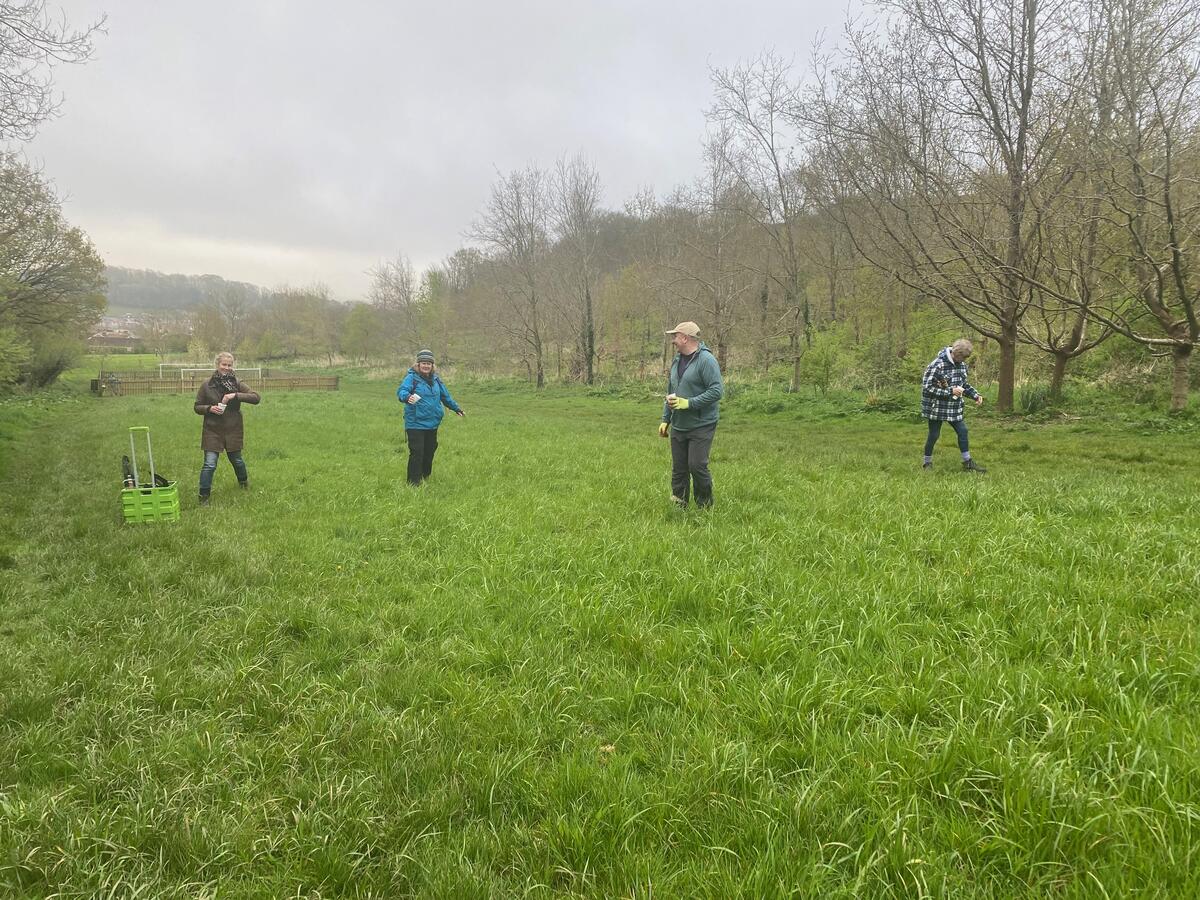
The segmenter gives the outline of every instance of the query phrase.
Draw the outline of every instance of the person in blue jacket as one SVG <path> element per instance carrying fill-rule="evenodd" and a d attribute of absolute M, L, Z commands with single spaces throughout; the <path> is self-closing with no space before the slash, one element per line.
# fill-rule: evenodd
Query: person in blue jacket
<path fill-rule="evenodd" d="M 719 402 L 723 394 L 723 382 L 718 362 L 706 345 L 699 340 L 699 329 L 696 323 L 687 321 L 666 332 L 677 352 L 669 370 L 667 392 L 658 434 L 670 440 L 672 462 L 671 485 L 671 501 L 682 507 L 687 507 L 690 492 L 699 508 L 711 507 L 713 503 L 713 481 L 708 465 L 710 451 L 719 417 Z"/>
<path fill-rule="evenodd" d="M 433 458 L 438 445 L 437 431 L 444 414 L 443 406 L 451 409 L 459 418 L 465 415 L 435 371 L 434 355 L 428 348 L 418 351 L 415 365 L 409 369 L 397 391 L 398 400 L 404 405 L 405 428 L 409 452 L 407 470 L 407 480 L 410 485 L 419 485 L 431 475 Z"/>

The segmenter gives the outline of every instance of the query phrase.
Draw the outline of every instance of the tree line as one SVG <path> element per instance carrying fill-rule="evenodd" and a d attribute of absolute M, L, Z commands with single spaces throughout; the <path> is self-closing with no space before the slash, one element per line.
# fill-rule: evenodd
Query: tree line
<path fill-rule="evenodd" d="M 377 310 L 404 317 L 420 344 L 444 332 L 444 344 L 475 359 L 512 360 L 539 386 L 549 374 L 591 382 L 601 366 L 615 373 L 657 372 L 664 326 L 686 317 L 698 320 L 721 363 L 765 374 L 782 367 L 794 389 L 803 380 L 825 385 L 832 370 L 859 366 L 866 381 L 915 370 L 910 356 L 937 311 L 987 349 L 1002 411 L 1012 408 L 1020 354 L 1030 354 L 1029 370 L 1047 370 L 1051 396 L 1060 394 L 1069 366 L 1110 340 L 1168 360 L 1172 409 L 1186 406 L 1200 329 L 1193 255 L 1200 215 L 1197 73 L 1200 69 L 1200 8 L 1183 0 L 880 0 L 875 18 L 848 24 L 843 41 L 802 74 L 772 52 L 740 66 L 714 70 L 701 176 L 664 197 L 637 195 L 618 212 L 600 207 L 600 176 L 582 155 L 500 175 L 469 233 L 469 245 L 414 280 L 402 257 L 376 277 Z"/>
<path fill-rule="evenodd" d="M 108 265 L 105 269 L 106 295 L 109 308 L 124 311 L 137 311 L 140 317 L 144 311 L 169 313 L 195 309 L 204 303 L 232 292 L 243 295 L 248 302 L 254 303 L 268 292 L 254 284 L 232 281 L 213 274 L 198 275 L 172 274 Z"/>
<path fill-rule="evenodd" d="M 682 319 L 695 319 L 722 365 L 742 374 L 825 388 L 850 372 L 856 384 L 873 389 L 915 378 L 930 353 L 961 332 L 975 337 L 984 376 L 998 381 L 998 408 L 1011 410 L 1020 374 L 1045 373 L 1051 395 L 1060 395 L 1067 374 L 1100 350 L 1123 363 L 1166 361 L 1173 410 L 1187 405 L 1199 328 L 1192 250 L 1200 212 L 1197 74 L 1200 70 L 1200 9 L 1185 0 L 881 0 L 803 72 L 775 53 L 712 72 L 700 175 L 660 195 L 647 188 L 615 208 L 604 205 L 601 175 L 583 152 L 499 174 L 458 251 L 419 273 L 403 253 L 374 270 L 368 295 L 344 305 L 320 285 L 262 291 L 212 284 L 192 311 L 192 342 L 197 351 L 231 347 L 243 358 L 303 356 L 363 361 L 406 358 L 420 345 L 436 345 L 441 359 L 478 372 L 520 373 L 539 387 L 552 378 L 592 383 L 599 377 L 659 377 L 667 350 L 662 330 Z M 79 298 L 88 284 L 87 241 L 78 236 Z M 38 178 L 7 157 L 4 168 L 30 183 Z M 10 298 L 19 279 L 5 266 L 1 290 Z M 0 326 L 14 333 L 9 298 Z"/>

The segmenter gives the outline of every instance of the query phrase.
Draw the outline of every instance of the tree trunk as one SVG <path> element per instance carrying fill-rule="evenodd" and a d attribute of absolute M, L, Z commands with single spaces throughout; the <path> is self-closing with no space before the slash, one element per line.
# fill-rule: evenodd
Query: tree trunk
<path fill-rule="evenodd" d="M 1182 412 L 1188 404 L 1190 373 L 1190 362 L 1192 351 L 1192 345 L 1177 345 L 1172 349 L 1173 369 L 1171 400 L 1170 408 L 1172 412 Z"/>
<path fill-rule="evenodd" d="M 534 362 L 536 379 L 535 383 L 537 388 L 543 388 L 545 383 L 545 366 L 543 346 L 539 333 L 535 329 L 533 336 Z"/>
<path fill-rule="evenodd" d="M 998 376 L 998 385 L 997 410 L 1001 412 L 1011 412 L 1013 408 L 1017 343 L 1017 331 L 1015 323 L 1003 325 L 998 343 L 1000 347 L 1000 364 Z"/>
<path fill-rule="evenodd" d="M 1054 362 L 1049 390 L 1050 398 L 1055 401 L 1060 401 L 1062 398 L 1062 389 L 1065 377 L 1065 371 L 1070 357 L 1068 353 L 1061 351 L 1054 353 Z"/>
<path fill-rule="evenodd" d="M 529 332 L 535 359 L 536 383 L 537 388 L 543 388 L 545 383 L 545 367 L 543 342 L 540 331 L 538 301 L 538 295 L 531 281 L 530 300 L 529 304 L 531 325 Z"/>
<path fill-rule="evenodd" d="M 584 291 L 585 309 L 584 334 L 585 376 L 586 384 L 592 385 L 594 380 L 595 335 L 594 316 L 590 285 L 585 283 Z"/>
<path fill-rule="evenodd" d="M 830 321 L 835 323 L 838 319 L 837 299 L 838 279 L 838 270 L 837 249 L 833 239 L 831 239 L 829 266 L 828 293 Z"/>
<path fill-rule="evenodd" d="M 760 303 L 760 320 L 759 324 L 761 345 L 760 362 L 763 377 L 768 378 L 771 364 L 771 341 L 769 323 L 769 282 L 765 277 L 759 299 Z"/>
<path fill-rule="evenodd" d="M 800 313 L 798 309 L 789 336 L 789 347 L 793 360 L 793 369 L 790 387 L 791 393 L 798 393 L 800 385 L 801 369 L 800 336 L 799 321 Z"/>
<path fill-rule="evenodd" d="M 612 327 L 612 345 L 610 353 L 613 363 L 613 368 L 615 372 L 619 372 L 623 371 L 623 360 L 622 360 L 624 328 L 620 319 L 617 319 Z"/>

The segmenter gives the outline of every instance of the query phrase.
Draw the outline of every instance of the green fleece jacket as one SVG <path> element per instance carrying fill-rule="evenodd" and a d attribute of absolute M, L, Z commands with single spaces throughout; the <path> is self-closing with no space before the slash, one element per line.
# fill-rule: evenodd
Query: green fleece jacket
<path fill-rule="evenodd" d="M 718 362 L 705 344 L 701 343 L 696 357 L 686 369 L 681 379 L 678 374 L 681 355 L 676 355 L 669 369 L 667 392 L 688 399 L 689 407 L 685 410 L 673 410 L 664 402 L 662 422 L 668 422 L 675 431 L 684 432 L 717 423 L 719 416 L 719 401 L 723 395 L 723 382 Z"/>

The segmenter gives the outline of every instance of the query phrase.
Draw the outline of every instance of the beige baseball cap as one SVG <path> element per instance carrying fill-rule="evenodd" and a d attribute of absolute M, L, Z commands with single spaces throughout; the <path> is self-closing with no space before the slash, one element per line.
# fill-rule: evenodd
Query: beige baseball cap
<path fill-rule="evenodd" d="M 668 330 L 664 333 L 669 335 L 678 333 L 693 338 L 698 338 L 700 333 L 699 327 L 695 322 L 689 321 L 685 321 L 678 324 L 674 329 Z"/>

